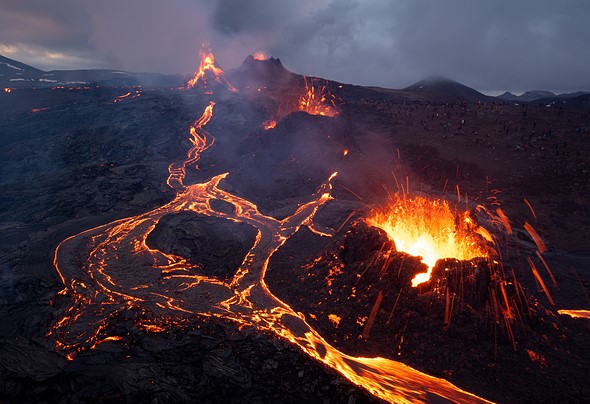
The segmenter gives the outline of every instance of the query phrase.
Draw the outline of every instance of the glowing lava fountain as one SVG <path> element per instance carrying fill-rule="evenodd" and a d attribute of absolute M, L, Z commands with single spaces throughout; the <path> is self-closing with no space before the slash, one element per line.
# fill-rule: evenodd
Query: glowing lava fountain
<path fill-rule="evenodd" d="M 298 110 L 304 111 L 312 115 L 319 115 L 331 117 L 338 115 L 338 109 L 336 105 L 336 100 L 333 94 L 328 92 L 326 84 L 322 85 L 315 79 L 311 79 L 305 78 L 305 91 L 299 100 Z"/>
<path fill-rule="evenodd" d="M 478 257 L 487 257 L 489 253 L 484 238 L 492 242 L 491 234 L 476 224 L 469 211 L 453 211 L 447 201 L 438 199 L 430 199 L 420 196 L 409 197 L 405 195 L 394 194 L 385 208 L 375 210 L 367 220 L 367 224 L 383 229 L 395 243 L 396 249 L 421 258 L 428 267 L 428 272 L 417 275 L 412 281 L 412 285 L 416 286 L 430 279 L 430 274 L 437 260 L 444 258 L 454 258 L 460 260 L 468 260 Z"/>
<path fill-rule="evenodd" d="M 70 303 L 49 333 L 56 340 L 56 349 L 67 352 L 67 357 L 72 360 L 80 353 L 94 348 L 101 343 L 124 340 L 124 336 L 113 334 L 118 315 L 136 313 L 135 325 L 147 331 L 162 331 L 204 318 L 216 317 L 269 331 L 295 344 L 306 354 L 336 370 L 354 383 L 362 386 L 378 397 L 391 402 L 404 403 L 431 401 L 438 397 L 457 402 L 487 402 L 482 399 L 462 390 L 445 380 L 427 375 L 398 362 L 382 358 L 363 358 L 346 355 L 333 347 L 307 323 L 304 315 L 295 311 L 271 292 L 264 281 L 267 266 L 272 255 L 303 226 L 321 236 L 330 236 L 334 232 L 317 224 L 313 218 L 320 207 L 331 200 L 333 173 L 306 201 L 302 201 L 291 215 L 281 220 L 260 213 L 255 204 L 220 188 L 219 184 L 231 173 L 220 174 L 203 183 L 184 185 L 186 169 L 194 166 L 201 153 L 213 144 L 212 136 L 203 129 L 213 118 L 214 103 L 210 101 L 203 114 L 190 128 L 192 147 L 183 161 L 170 165 L 168 183 L 177 193 L 172 201 L 149 212 L 116 221 L 84 231 L 61 242 L 55 251 L 54 264 L 65 286 L 60 295 L 70 295 Z M 226 282 L 200 274 L 197 267 L 185 258 L 150 248 L 145 241 L 164 216 L 180 212 L 191 212 L 251 225 L 257 230 L 257 237 L 232 279 Z M 218 200 L 230 204 L 233 209 L 222 212 L 213 209 L 211 202 Z M 216 72 L 212 57 L 203 52 L 201 65 Z M 197 75 L 191 86 L 195 86 L 205 76 Z"/>
<path fill-rule="evenodd" d="M 200 81 L 206 84 L 206 73 L 209 71 L 217 82 L 225 85 L 231 92 L 237 92 L 238 90 L 234 87 L 225 79 L 223 70 L 216 65 L 214 55 L 205 43 L 199 52 L 201 60 L 199 68 L 194 74 L 193 78 L 187 82 L 187 87 L 192 88 Z"/>

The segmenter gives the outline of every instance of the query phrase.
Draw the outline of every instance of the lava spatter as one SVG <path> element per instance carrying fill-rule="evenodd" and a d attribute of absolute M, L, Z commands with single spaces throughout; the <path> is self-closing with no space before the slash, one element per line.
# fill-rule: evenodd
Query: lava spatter
<path fill-rule="evenodd" d="M 418 274 L 411 283 L 416 286 L 429 280 L 432 269 L 439 259 L 448 258 L 454 258 L 460 260 L 468 260 L 479 257 L 488 257 L 489 253 L 481 233 L 485 230 L 476 225 L 468 211 L 454 211 L 447 201 L 439 199 L 431 199 L 421 196 L 413 196 L 394 194 L 384 208 L 375 210 L 367 220 L 369 224 L 384 230 L 391 239 L 395 241 L 397 250 L 402 251 L 414 256 L 419 256 L 428 267 L 428 273 Z"/>

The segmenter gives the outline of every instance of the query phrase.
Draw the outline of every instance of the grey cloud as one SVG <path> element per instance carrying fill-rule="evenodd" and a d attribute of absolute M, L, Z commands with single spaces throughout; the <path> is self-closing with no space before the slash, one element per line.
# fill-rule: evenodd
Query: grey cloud
<path fill-rule="evenodd" d="M 28 0 L 24 1 L 14 0 L 3 0 L 0 6 L 0 42 L 7 42 L 30 43 L 39 46 L 85 50 L 88 46 L 88 38 L 92 29 L 89 16 L 81 3 L 75 0 L 63 0 L 52 2 L 40 0 Z"/>
<path fill-rule="evenodd" d="M 215 3 L 215 8 L 212 17 L 212 25 L 214 29 L 221 33 L 232 35 L 243 33 L 265 33 L 280 30 L 286 21 L 304 18 L 307 11 L 312 7 L 316 6 L 321 2 L 308 0 L 294 1 L 242 0 L 220 0 Z"/>
<path fill-rule="evenodd" d="M 299 73 L 309 73 L 331 79 L 358 84 L 400 88 L 433 74 L 443 75 L 481 90 L 505 90 L 522 91 L 535 88 L 562 91 L 590 89 L 590 53 L 586 50 L 590 37 L 590 25 L 585 21 L 590 13 L 590 2 L 579 0 L 550 1 L 536 0 L 481 2 L 466 0 L 339 0 L 286 0 L 282 1 L 246 0 L 174 0 L 80 1 L 4 0 L 0 6 L 0 45 L 20 44 L 35 49 L 59 50 L 68 56 L 62 61 L 95 60 L 111 67 L 139 71 L 190 72 L 196 67 L 200 43 L 209 42 L 223 68 L 235 67 L 251 52 L 262 50 L 280 58 L 287 67 Z"/>

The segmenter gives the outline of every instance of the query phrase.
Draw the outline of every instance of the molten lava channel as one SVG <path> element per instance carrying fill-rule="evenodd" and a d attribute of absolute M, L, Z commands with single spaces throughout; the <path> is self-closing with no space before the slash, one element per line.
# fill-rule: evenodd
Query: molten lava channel
<path fill-rule="evenodd" d="M 376 209 L 367 220 L 368 224 L 384 230 L 394 242 L 398 251 L 402 251 L 411 255 L 421 257 L 423 262 L 428 266 L 428 271 L 417 275 L 412 281 L 412 285 L 416 286 L 429 280 L 432 269 L 440 258 L 454 258 L 460 260 L 468 260 L 480 257 L 488 257 L 489 253 L 483 237 L 491 239 L 488 232 L 476 224 L 469 211 L 453 210 L 447 201 L 439 199 L 430 199 L 420 196 L 409 197 L 394 194 L 383 209 Z"/>

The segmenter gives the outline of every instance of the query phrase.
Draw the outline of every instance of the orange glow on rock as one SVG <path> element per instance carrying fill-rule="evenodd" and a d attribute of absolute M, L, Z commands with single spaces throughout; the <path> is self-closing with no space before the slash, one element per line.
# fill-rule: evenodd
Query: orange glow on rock
<path fill-rule="evenodd" d="M 276 127 L 277 122 L 273 120 L 266 120 L 268 121 L 264 121 L 262 125 L 265 130 L 268 130 Z"/>
<path fill-rule="evenodd" d="M 258 51 L 254 53 L 253 57 L 255 60 L 259 60 L 261 61 L 266 60 L 269 58 L 265 55 L 266 54 L 260 51 Z"/>
<path fill-rule="evenodd" d="M 396 249 L 414 256 L 419 256 L 428 267 L 428 272 L 416 275 L 411 284 L 416 286 L 429 280 L 432 269 L 439 259 L 448 258 L 454 258 L 460 260 L 468 260 L 479 257 L 488 257 L 489 251 L 481 234 L 484 229 L 478 226 L 468 211 L 453 210 L 447 201 L 439 199 L 430 199 L 420 196 L 409 197 L 396 194 L 390 198 L 387 206 L 382 209 L 376 209 L 367 220 L 368 224 L 383 229 L 396 245 Z"/>
<path fill-rule="evenodd" d="M 4 92 L 6 93 L 10 93 L 12 91 L 11 88 L 4 88 Z"/>

